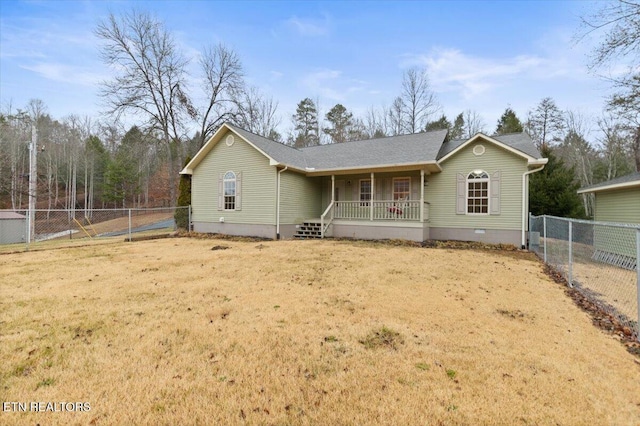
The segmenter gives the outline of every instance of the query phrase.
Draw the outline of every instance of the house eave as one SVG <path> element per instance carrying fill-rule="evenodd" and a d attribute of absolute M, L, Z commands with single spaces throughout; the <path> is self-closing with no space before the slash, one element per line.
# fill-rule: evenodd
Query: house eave
<path fill-rule="evenodd" d="M 543 165 L 546 165 L 548 162 L 548 158 L 542 158 L 538 159 L 532 159 L 528 161 L 528 166 L 531 167 L 535 167 Z"/>
<path fill-rule="evenodd" d="M 594 188 L 584 188 L 577 191 L 578 194 L 591 193 L 606 191 L 613 190 L 626 189 L 630 188 L 639 187 L 640 189 L 640 181 L 632 181 L 628 182 L 620 183 L 615 184 L 607 185 Z"/>
<path fill-rule="evenodd" d="M 357 174 L 365 172 L 391 172 L 396 171 L 423 170 L 431 172 L 441 172 L 442 170 L 441 166 L 436 161 L 429 161 L 427 162 L 391 164 L 369 165 L 354 167 L 333 168 L 321 169 L 316 169 L 306 168 L 305 173 L 309 176 L 345 175 L 348 174 Z"/>

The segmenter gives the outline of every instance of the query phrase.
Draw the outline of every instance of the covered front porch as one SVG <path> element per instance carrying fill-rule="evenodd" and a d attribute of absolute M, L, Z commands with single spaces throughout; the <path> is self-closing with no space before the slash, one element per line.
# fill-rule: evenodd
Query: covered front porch
<path fill-rule="evenodd" d="M 400 238 L 421 241 L 428 239 L 429 203 L 425 201 L 425 192 L 428 182 L 427 177 L 432 171 L 425 167 L 418 169 L 414 168 L 387 170 L 365 173 L 334 174 L 323 177 L 323 188 L 322 203 L 324 209 L 319 219 L 315 221 L 320 239 L 326 236 L 335 237 L 345 237 L 369 239 L 381 239 Z"/>

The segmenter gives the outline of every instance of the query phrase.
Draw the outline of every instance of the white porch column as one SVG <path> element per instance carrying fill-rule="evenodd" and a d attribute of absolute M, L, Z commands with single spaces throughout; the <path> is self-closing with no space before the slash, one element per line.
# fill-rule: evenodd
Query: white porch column
<path fill-rule="evenodd" d="M 421 169 L 420 174 L 421 178 L 420 189 L 420 223 L 424 222 L 424 189 L 425 177 L 425 173 L 423 169 Z"/>
<path fill-rule="evenodd" d="M 331 193 L 330 197 L 331 201 L 330 204 L 333 204 L 333 208 L 331 210 L 331 219 L 333 219 L 335 210 L 336 209 L 335 200 L 335 175 L 331 175 Z"/>
<path fill-rule="evenodd" d="M 370 221 L 374 221 L 374 207 L 375 187 L 374 174 L 375 173 L 371 172 L 371 187 L 370 208 Z"/>
<path fill-rule="evenodd" d="M 332 204 L 335 200 L 335 175 L 331 175 L 331 192 L 330 197 Z"/>

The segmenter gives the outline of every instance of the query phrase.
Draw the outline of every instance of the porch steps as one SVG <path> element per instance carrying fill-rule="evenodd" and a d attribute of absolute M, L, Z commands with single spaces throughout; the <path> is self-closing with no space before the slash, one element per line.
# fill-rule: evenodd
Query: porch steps
<path fill-rule="evenodd" d="M 295 239 L 321 239 L 321 223 L 319 219 L 317 220 L 309 220 L 298 226 L 294 235 Z"/>

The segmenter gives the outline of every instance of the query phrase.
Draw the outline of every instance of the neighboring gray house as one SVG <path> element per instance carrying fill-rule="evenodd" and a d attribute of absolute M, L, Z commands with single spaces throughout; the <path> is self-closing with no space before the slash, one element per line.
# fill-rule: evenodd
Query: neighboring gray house
<path fill-rule="evenodd" d="M 26 241 L 26 216 L 14 212 L 0 211 L 0 244 L 22 243 Z"/>
<path fill-rule="evenodd" d="M 447 130 L 326 145 L 297 149 L 262 137 L 225 123 L 207 142 L 180 173 L 192 175 L 192 220 L 195 231 L 274 238 L 300 236 L 326 236 L 377 239 L 399 238 L 420 241 L 431 239 L 453 239 L 524 245 L 526 241 L 529 175 L 542 169 L 546 163 L 526 133 L 492 137 L 479 133 L 467 140 L 446 141 Z"/>

